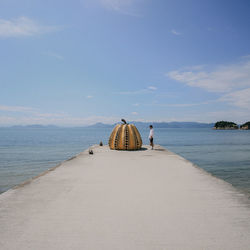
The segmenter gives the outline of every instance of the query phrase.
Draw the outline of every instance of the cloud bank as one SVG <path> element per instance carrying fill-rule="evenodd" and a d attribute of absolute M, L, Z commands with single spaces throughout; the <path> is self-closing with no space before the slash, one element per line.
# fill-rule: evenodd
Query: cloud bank
<path fill-rule="evenodd" d="M 83 126 L 90 125 L 94 124 L 98 122 L 102 122 L 108 124 L 112 124 L 120 120 L 120 117 L 108 116 L 110 117 L 102 116 L 76 117 L 63 113 L 44 113 L 37 109 L 30 107 L 18 106 L 14 106 L 0 105 L 0 126 L 19 125 L 26 125 L 35 124 L 48 125 L 50 124 L 62 126 Z"/>
<path fill-rule="evenodd" d="M 170 78 L 177 81 L 185 84 L 192 87 L 198 87 L 206 90 L 212 92 L 228 92 L 235 89 L 247 87 L 250 87 L 250 60 L 246 61 L 229 65 L 221 66 L 216 67 L 215 69 L 210 71 L 200 70 L 193 70 L 187 71 L 177 70 L 169 72 L 166 75 Z"/>
<path fill-rule="evenodd" d="M 199 67 L 189 68 L 189 70 L 178 70 L 172 71 L 167 73 L 166 76 L 174 80 L 185 84 L 191 87 L 197 87 L 209 92 L 213 92 L 221 95 L 218 101 L 220 102 L 224 102 L 233 106 L 240 108 L 250 109 L 250 62 L 249 57 L 244 57 L 241 61 L 233 64 L 223 65 L 218 66 L 213 70 L 205 70 L 203 66 Z"/>
<path fill-rule="evenodd" d="M 223 102 L 226 102 L 234 106 L 238 106 L 237 107 L 250 109 L 250 88 L 246 88 L 248 89 L 245 89 L 229 93 L 221 97 L 219 100 Z"/>

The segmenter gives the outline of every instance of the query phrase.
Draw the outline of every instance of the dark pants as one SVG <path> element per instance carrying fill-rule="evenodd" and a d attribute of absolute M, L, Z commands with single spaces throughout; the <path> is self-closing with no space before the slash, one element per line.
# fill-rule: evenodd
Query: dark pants
<path fill-rule="evenodd" d="M 148 139 L 150 140 L 150 144 L 153 148 L 153 138 Z"/>

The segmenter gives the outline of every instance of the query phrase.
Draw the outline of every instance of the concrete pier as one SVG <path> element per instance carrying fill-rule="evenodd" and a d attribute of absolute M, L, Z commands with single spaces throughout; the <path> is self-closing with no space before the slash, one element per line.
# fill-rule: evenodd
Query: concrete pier
<path fill-rule="evenodd" d="M 212 176 L 181 157 L 158 146 L 153 151 L 146 147 L 140 151 L 112 151 L 106 146 L 92 146 L 94 154 L 90 155 L 86 151 L 46 173 L 0 195 L 0 250 L 29 249 L 63 250 L 80 249 L 93 250 L 97 249 L 118 250 L 161 250 L 165 249 L 174 250 L 195 250 L 250 249 L 250 213 L 249 200 L 227 183 Z"/>

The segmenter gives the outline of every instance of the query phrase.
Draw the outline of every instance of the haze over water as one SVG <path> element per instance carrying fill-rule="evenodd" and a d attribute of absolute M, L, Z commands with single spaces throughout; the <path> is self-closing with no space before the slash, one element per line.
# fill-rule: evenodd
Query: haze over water
<path fill-rule="evenodd" d="M 37 129 L 33 128 L 0 128 L 0 192 L 3 192 L 16 185 L 46 170 L 84 150 L 94 144 L 98 144 L 102 140 L 106 145 L 112 128 L 41 128 Z M 232 184 L 237 188 L 250 195 L 250 131 L 231 130 L 217 131 L 207 128 L 183 129 L 185 128 L 160 128 L 155 130 L 155 143 L 159 144 L 191 161 L 208 172 Z M 138 127 L 141 134 L 144 144 L 148 144 L 148 128 L 144 127 Z"/>

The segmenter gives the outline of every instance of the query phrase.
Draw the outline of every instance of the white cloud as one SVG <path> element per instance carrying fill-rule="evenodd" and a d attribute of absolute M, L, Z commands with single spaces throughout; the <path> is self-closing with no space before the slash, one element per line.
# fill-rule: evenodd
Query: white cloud
<path fill-rule="evenodd" d="M 45 33 L 51 32 L 59 29 L 55 26 L 47 26 L 41 25 L 31 19 L 28 18 L 23 16 L 15 19 L 10 20 L 0 19 L 0 37 L 6 38 L 11 37 L 19 37 L 32 36 Z"/>
<path fill-rule="evenodd" d="M 146 89 L 153 90 L 153 91 L 156 90 L 158 89 L 154 86 L 150 86 Z"/>
<path fill-rule="evenodd" d="M 95 123 L 100 122 L 107 124 L 112 124 L 120 120 L 118 117 L 109 117 L 99 116 L 83 117 L 61 116 L 62 117 L 53 116 L 49 117 L 35 116 L 27 116 L 15 117 L 10 115 L 6 116 L 1 116 L 0 114 L 0 126 L 19 125 L 27 125 L 34 124 L 49 125 L 70 126 L 83 126 L 95 124 Z"/>
<path fill-rule="evenodd" d="M 182 34 L 174 29 L 173 30 L 172 28 L 171 33 L 178 36 L 179 35 L 180 35 Z"/>
<path fill-rule="evenodd" d="M 250 62 L 248 59 L 247 61 L 243 61 L 235 64 L 218 66 L 212 71 L 198 70 L 188 70 L 190 71 L 177 70 L 169 72 L 166 75 L 170 78 L 183 83 L 189 86 L 202 88 L 208 91 L 215 92 L 228 92 L 234 90 L 241 89 L 245 87 L 250 87 Z"/>
<path fill-rule="evenodd" d="M 203 102 L 199 103 L 185 103 L 169 104 L 153 104 L 151 105 L 156 106 L 171 107 L 191 107 L 195 106 L 206 105 L 210 103 L 208 102 Z"/>
<path fill-rule="evenodd" d="M 51 124 L 55 125 L 70 126 L 81 126 L 94 124 L 98 122 L 104 122 L 102 123 L 112 124 L 120 120 L 120 118 L 112 116 L 107 117 L 105 116 L 100 116 L 80 117 L 76 117 L 63 113 L 47 113 L 41 112 L 37 109 L 29 107 L 19 106 L 12 106 L 0 105 L 0 126 L 17 125 L 39 124 L 46 125 Z"/>
<path fill-rule="evenodd" d="M 126 91 L 116 92 L 115 94 L 127 95 L 131 95 L 144 94 L 149 94 L 158 89 L 154 86 L 150 86 L 146 88 L 133 91 Z"/>
<path fill-rule="evenodd" d="M 137 106 L 141 105 L 139 103 L 135 103 L 131 105 L 138 107 Z"/>
<path fill-rule="evenodd" d="M 130 91 L 126 91 L 116 92 L 113 94 L 127 95 L 131 95 L 144 94 L 149 92 L 145 89 L 140 89 L 142 90 Z"/>
<path fill-rule="evenodd" d="M 134 115 L 138 115 L 138 113 L 137 112 L 133 112 L 130 114 Z"/>
<path fill-rule="evenodd" d="M 41 112 L 37 109 L 31 107 L 19 106 L 12 106 L 0 105 L 0 111 L 7 113 L 9 112 L 14 113 L 19 113 L 31 116 L 38 117 L 61 117 L 65 115 L 64 113 L 43 113 Z"/>
<path fill-rule="evenodd" d="M 34 110 L 34 109 L 30 107 L 16 106 L 12 106 L 0 105 L 0 111 L 16 112 L 33 112 Z"/>
<path fill-rule="evenodd" d="M 59 124 L 71 126 L 73 125 L 78 126 L 90 125 L 100 122 L 107 124 L 112 124 L 118 121 L 120 121 L 120 117 L 110 116 L 109 117 L 105 116 L 99 116 L 81 117 L 76 117 L 68 116 L 56 121 L 55 124 L 61 125 Z"/>
<path fill-rule="evenodd" d="M 250 109 L 250 88 L 246 88 L 248 89 L 245 89 L 233 92 L 227 94 L 222 96 L 219 100 L 219 101 L 226 102 L 234 106 L 238 106 L 237 107 Z"/>
<path fill-rule="evenodd" d="M 90 99 L 94 97 L 91 95 L 86 96 L 87 99 Z"/>

